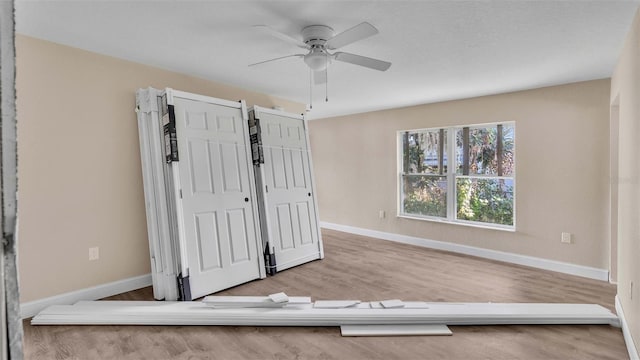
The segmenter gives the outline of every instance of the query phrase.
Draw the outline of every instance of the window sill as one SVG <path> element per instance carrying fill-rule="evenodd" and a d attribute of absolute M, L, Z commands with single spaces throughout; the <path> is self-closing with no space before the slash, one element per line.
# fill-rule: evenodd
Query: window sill
<path fill-rule="evenodd" d="M 509 232 L 516 232 L 515 226 L 494 225 L 472 222 L 456 220 L 451 220 L 434 217 L 426 217 L 416 216 L 404 214 L 398 214 L 397 217 L 407 219 L 433 222 L 471 227 L 492 230 L 504 231 Z"/>

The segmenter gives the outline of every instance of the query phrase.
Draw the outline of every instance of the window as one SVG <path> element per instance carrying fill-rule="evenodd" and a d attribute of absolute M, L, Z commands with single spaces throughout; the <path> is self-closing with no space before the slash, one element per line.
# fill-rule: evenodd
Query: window
<path fill-rule="evenodd" d="M 400 216 L 406 216 L 509 228 L 514 228 L 515 146 L 515 123 L 500 123 L 468 126 L 405 131 L 399 132 L 400 158 L 400 201 L 399 212 Z"/>

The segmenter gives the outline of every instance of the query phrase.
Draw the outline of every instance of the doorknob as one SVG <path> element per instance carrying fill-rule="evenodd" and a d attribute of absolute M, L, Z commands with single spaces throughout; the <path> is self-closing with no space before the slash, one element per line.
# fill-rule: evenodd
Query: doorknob
<path fill-rule="evenodd" d="M 309 198 L 311 195 L 310 191 L 308 194 Z"/>
<path fill-rule="evenodd" d="M 245 197 L 244 200 L 245 202 L 249 202 L 249 198 L 247 197 Z"/>

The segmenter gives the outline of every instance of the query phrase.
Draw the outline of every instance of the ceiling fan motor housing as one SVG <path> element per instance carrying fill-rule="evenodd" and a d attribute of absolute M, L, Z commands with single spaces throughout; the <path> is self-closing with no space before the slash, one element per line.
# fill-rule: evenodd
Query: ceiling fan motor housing
<path fill-rule="evenodd" d="M 330 27 L 323 25 L 313 25 L 303 28 L 302 31 L 303 41 L 307 44 L 311 46 L 316 45 L 320 45 L 324 46 L 327 40 L 331 39 L 334 35 L 334 30 Z"/>
<path fill-rule="evenodd" d="M 334 32 L 332 28 L 322 25 L 313 25 L 305 27 L 302 31 L 304 42 L 311 47 L 310 52 L 304 56 L 304 62 L 314 71 L 321 71 L 326 69 L 331 62 L 331 56 L 326 52 L 325 43 L 334 36 Z"/>

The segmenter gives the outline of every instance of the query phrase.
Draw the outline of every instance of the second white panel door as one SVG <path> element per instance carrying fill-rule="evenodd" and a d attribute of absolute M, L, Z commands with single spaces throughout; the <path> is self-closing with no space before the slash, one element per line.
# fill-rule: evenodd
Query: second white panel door
<path fill-rule="evenodd" d="M 265 203 L 268 219 L 269 237 L 274 248 L 277 264 L 276 270 L 280 271 L 321 257 L 317 218 L 315 207 L 311 172 L 304 120 L 264 112 L 259 115 L 262 132 L 262 143 L 264 151 L 264 177 L 263 181 L 266 186 Z"/>

